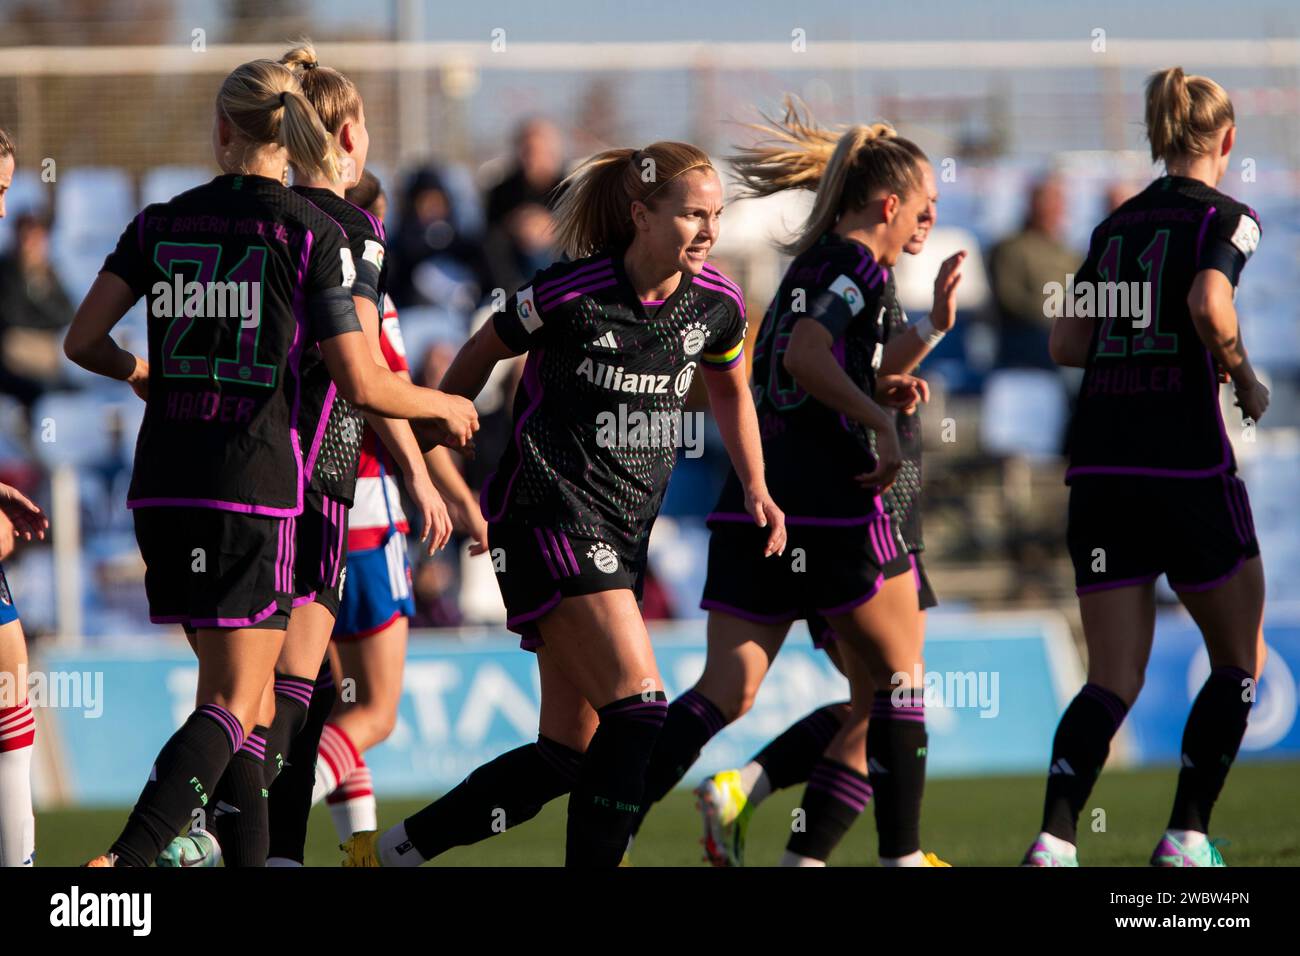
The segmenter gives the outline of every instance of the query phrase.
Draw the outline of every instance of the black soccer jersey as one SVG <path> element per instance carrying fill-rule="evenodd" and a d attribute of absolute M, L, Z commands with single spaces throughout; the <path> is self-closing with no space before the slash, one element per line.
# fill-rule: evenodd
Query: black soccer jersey
<path fill-rule="evenodd" d="M 138 438 L 128 506 L 134 508 L 163 506 L 200 507 L 271 516 L 297 515 L 302 509 L 303 463 L 299 442 L 302 356 L 318 340 L 359 328 L 349 289 L 353 272 L 343 231 L 317 208 L 272 179 L 231 174 L 144 209 L 127 228 L 102 268 L 122 278 L 148 305 L 149 398 Z"/>
<path fill-rule="evenodd" d="M 303 428 L 300 433 L 308 479 L 312 489 L 349 505 L 353 502 L 360 449 L 366 422 L 357 408 L 337 394 L 318 348 L 307 350 L 303 363 Z M 352 296 L 361 296 L 372 302 L 381 316 L 387 273 L 385 262 L 385 233 L 381 222 L 371 214 L 327 189 L 295 186 L 294 191 L 306 198 L 339 224 L 346 235 L 356 273 L 351 289 Z"/>
<path fill-rule="evenodd" d="M 826 407 L 803 390 L 784 367 L 783 358 L 795 323 L 807 317 L 823 324 L 834 336 L 833 353 L 853 381 L 868 395 L 874 395 L 875 380 L 887 335 L 885 291 L 890 272 L 876 261 L 867 246 L 829 232 L 791 263 L 765 316 L 755 345 L 753 388 L 762 436 L 768 490 L 791 524 L 856 525 L 870 523 L 883 507 L 878 496 L 860 486 L 853 476 L 872 470 L 876 463 L 870 449 L 869 430 Z M 711 520 L 747 520 L 739 481 L 732 470 Z"/>
<path fill-rule="evenodd" d="M 920 509 L 920 499 L 922 484 L 921 456 L 922 452 L 921 411 L 920 406 L 911 414 L 904 414 L 893 409 L 884 409 L 894 419 L 902 463 L 894 482 L 882 497 L 885 509 L 893 516 L 893 524 L 900 534 L 909 553 L 924 551 Z M 892 274 L 886 283 L 885 296 L 887 335 L 891 339 L 906 332 L 909 324 L 907 316 L 898 299 L 895 279 Z M 875 431 L 868 432 L 873 456 L 875 452 Z"/>
<path fill-rule="evenodd" d="M 1161 477 L 1206 477 L 1236 470 L 1220 411 L 1218 369 L 1198 335 L 1186 302 L 1196 274 L 1203 269 L 1220 269 L 1235 286 L 1242 268 L 1258 244 L 1261 229 L 1255 211 L 1197 180 L 1165 175 L 1118 209 L 1095 229 L 1088 254 L 1063 305 L 1095 320 L 1089 355 L 1071 429 L 1068 479 L 1097 475 L 1141 475 Z"/>
<path fill-rule="evenodd" d="M 625 273 L 621 251 L 554 265 L 542 271 L 493 318 L 496 332 L 511 350 L 529 353 L 515 405 L 515 431 L 498 468 L 485 485 L 482 510 L 489 521 L 517 522 L 591 538 L 607 537 L 626 556 L 642 545 L 658 512 L 676 456 L 680 417 L 697 365 L 724 370 L 741 361 L 745 329 L 744 299 L 737 284 L 707 264 L 700 276 L 683 275 L 675 291 L 658 307 L 640 302 Z"/>

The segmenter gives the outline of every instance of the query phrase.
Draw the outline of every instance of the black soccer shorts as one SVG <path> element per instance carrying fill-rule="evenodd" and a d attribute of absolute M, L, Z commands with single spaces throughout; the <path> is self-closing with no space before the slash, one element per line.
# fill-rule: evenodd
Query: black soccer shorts
<path fill-rule="evenodd" d="M 152 623 L 180 623 L 188 632 L 200 628 L 246 628 L 285 629 L 292 604 L 293 539 L 290 532 L 292 519 L 273 518 L 208 508 L 151 507 L 133 509 L 135 533 L 146 568 L 145 585 Z"/>
<path fill-rule="evenodd" d="M 294 575 L 294 607 L 314 602 L 322 605 L 337 618 L 346 576 L 346 568 L 349 507 L 339 500 L 315 491 L 307 491 L 304 495 L 303 513 L 295 520 L 294 534 L 295 546 Z"/>
<path fill-rule="evenodd" d="M 919 553 L 913 552 L 911 556 L 912 571 L 917 588 L 919 610 L 924 611 L 936 607 L 938 603 L 937 597 L 928 578 Z M 824 650 L 839 638 L 827 620 L 819 614 L 814 613 L 807 616 L 807 624 L 814 649 Z"/>
<path fill-rule="evenodd" d="M 877 521 L 851 526 L 787 525 L 787 544 L 784 555 L 763 556 L 769 530 L 747 522 L 715 521 L 712 526 L 702 608 L 726 613 L 758 623 L 780 623 L 819 614 L 829 616 L 845 613 L 873 597 L 887 579 L 912 571 L 910 556 L 890 527 L 885 514 Z"/>
<path fill-rule="evenodd" d="M 1175 591 L 1209 590 L 1232 576 L 1244 562 L 1260 554 L 1245 484 L 1234 475 L 1226 474 L 1206 478 L 1104 476 L 1075 478 L 1071 485 L 1068 516 L 1067 541 L 1075 571 L 1076 591 L 1080 596 L 1102 590 L 1152 582 L 1163 573 Z"/>
<path fill-rule="evenodd" d="M 502 522 L 489 525 L 489 553 L 507 612 L 507 628 L 521 635 L 521 647 L 532 651 L 543 644 L 536 624 L 563 599 L 611 590 L 630 589 L 637 600 L 641 597 L 646 561 L 646 542 L 633 554 L 617 545 L 613 536 L 585 537 L 550 528 L 531 527 L 513 523 Z"/>

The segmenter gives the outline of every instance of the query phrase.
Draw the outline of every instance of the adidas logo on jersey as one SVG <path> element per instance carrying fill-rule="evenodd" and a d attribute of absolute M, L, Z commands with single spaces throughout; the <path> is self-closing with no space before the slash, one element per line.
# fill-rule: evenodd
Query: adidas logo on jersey
<path fill-rule="evenodd" d="M 1063 757 L 1052 763 L 1048 776 L 1059 775 L 1075 776 L 1075 772 L 1068 762 Z"/>
<path fill-rule="evenodd" d="M 608 331 L 590 343 L 590 347 L 615 350 L 619 348 L 619 344 L 612 331 Z"/>

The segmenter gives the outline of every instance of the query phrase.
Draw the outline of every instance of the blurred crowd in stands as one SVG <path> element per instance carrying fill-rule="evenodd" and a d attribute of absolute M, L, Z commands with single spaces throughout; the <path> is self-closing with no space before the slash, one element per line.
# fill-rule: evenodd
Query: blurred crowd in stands
<path fill-rule="evenodd" d="M 13 202 L 0 234 L 0 477 L 48 506 L 48 467 L 59 457 L 40 447 L 42 426 L 58 408 L 55 425 L 84 427 L 97 452 L 77 458 L 86 634 L 92 638 L 149 632 L 139 559 L 125 502 L 138 409 L 128 391 L 78 376 L 61 355 L 62 334 L 117 231 L 138 206 L 202 181 L 203 169 L 143 183 L 138 194 L 118 197 L 100 214 L 112 228 L 95 242 L 105 248 L 76 249 L 75 268 L 60 269 L 53 216 L 89 214 L 84 198 L 68 209 L 53 187 L 54 204 Z M 432 162 L 386 180 L 389 292 L 397 304 L 413 376 L 419 383 L 435 387 L 464 339 L 498 304 L 554 258 L 550 203 L 572 161 L 560 128 L 544 118 L 519 123 L 508 153 L 483 165 L 478 172 Z M 970 185 L 939 205 L 940 226 L 952 226 L 986 278 L 987 293 L 959 313 L 959 330 L 935 357 L 934 370 L 946 369 L 949 391 L 992 401 L 984 392 L 988 372 L 1021 369 L 1057 376 L 1046 350 L 1051 319 L 1045 315 L 1043 288 L 1078 269 L 1091 226 L 1140 187 L 1118 183 L 1101 184 L 1083 212 L 1071 196 L 1074 180 L 1020 168 L 1013 202 L 1020 224 L 1003 218 L 999 233 L 989 234 L 984 204 L 1007 200 Z M 682 460 L 672 480 L 651 552 L 651 579 L 646 590 L 647 618 L 695 616 L 707 539 L 703 523 L 727 465 L 720 439 L 706 433 L 703 458 Z M 460 547 L 416 564 L 417 627 L 500 621 L 500 603 L 487 559 L 468 559 Z M 482 423 L 476 458 L 464 465 L 469 486 L 479 491 L 512 433 L 512 403 L 521 363 L 495 374 L 478 403 Z M 48 547 L 28 548 L 9 573 L 30 633 L 53 629 L 54 577 Z M 1058 461 L 1070 381 L 1058 382 L 1060 413 L 1051 423 L 1044 450 Z M 143 312 L 121 328 L 128 348 L 143 349 Z M 1065 554 L 1054 539 L 1035 551 L 1013 553 L 1024 564 Z M 959 507 L 974 509 L 968 480 L 957 476 Z M 719 261 L 719 267 L 746 283 L 745 264 Z M 748 302 L 753 335 L 767 302 Z M 996 472 L 990 485 L 1004 488 L 1016 476 Z M 954 546 L 952 553 L 979 560 L 980 553 Z M 944 497 L 943 476 L 936 474 L 934 496 Z M 976 523 L 964 516 L 970 536 Z"/>

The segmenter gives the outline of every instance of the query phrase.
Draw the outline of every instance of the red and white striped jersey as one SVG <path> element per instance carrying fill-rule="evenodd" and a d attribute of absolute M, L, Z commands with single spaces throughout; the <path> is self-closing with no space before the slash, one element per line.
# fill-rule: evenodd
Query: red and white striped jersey
<path fill-rule="evenodd" d="M 390 454 L 373 430 L 366 427 L 360 453 L 354 502 L 349 515 L 348 547 L 350 551 L 368 550 L 382 546 L 391 518 L 398 531 L 405 533 L 411 529 L 401 506 L 400 487 L 397 477 L 398 470 Z M 410 371 L 407 360 L 396 309 L 391 299 L 385 293 L 381 321 L 380 346 L 389 368 L 395 372 Z"/>

